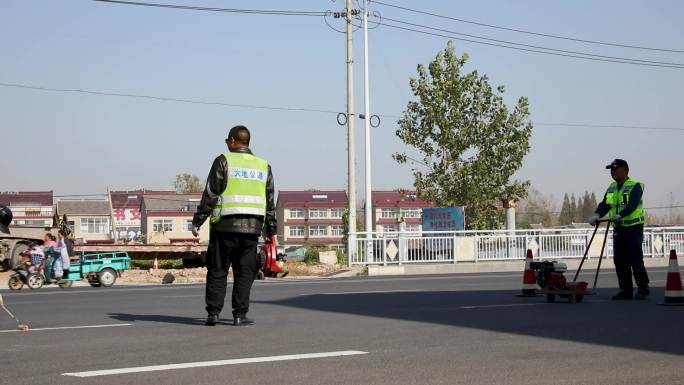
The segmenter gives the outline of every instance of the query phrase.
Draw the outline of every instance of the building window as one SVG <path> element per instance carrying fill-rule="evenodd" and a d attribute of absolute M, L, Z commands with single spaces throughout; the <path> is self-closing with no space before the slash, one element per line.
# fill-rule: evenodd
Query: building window
<path fill-rule="evenodd" d="M 322 208 L 310 208 L 309 211 L 309 218 L 327 218 L 328 216 L 328 209 Z"/>
<path fill-rule="evenodd" d="M 169 232 L 173 231 L 173 220 L 171 219 L 156 219 L 154 220 L 153 221 L 153 232 Z"/>
<path fill-rule="evenodd" d="M 67 225 L 71 231 L 72 234 L 75 234 L 75 221 L 67 221 Z"/>
<path fill-rule="evenodd" d="M 184 219 L 182 223 L 182 231 L 187 232 L 193 231 L 192 230 L 192 219 Z"/>
<path fill-rule="evenodd" d="M 104 234 L 108 233 L 109 223 L 108 218 L 101 218 L 96 217 L 92 218 L 81 218 L 81 233 L 88 234 Z"/>
<path fill-rule="evenodd" d="M 384 225 L 383 228 L 383 232 L 390 233 L 394 233 L 398 231 L 398 226 L 396 225 Z"/>
<path fill-rule="evenodd" d="M 304 218 L 304 209 L 298 208 L 293 208 L 289 209 L 289 218 Z"/>
<path fill-rule="evenodd" d="M 328 234 L 328 230 L 327 226 L 319 225 L 311 225 L 313 226 L 309 226 L 309 236 L 314 237 L 320 237 L 327 236 Z"/>
<path fill-rule="evenodd" d="M 419 208 L 402 208 L 400 212 L 401 212 L 401 216 L 405 218 L 421 218 L 422 210 Z"/>
<path fill-rule="evenodd" d="M 189 199 L 184 206 L 183 210 L 186 211 L 196 211 L 199 206 L 200 202 L 200 200 L 198 199 Z"/>
<path fill-rule="evenodd" d="M 25 216 L 30 217 L 36 217 L 41 216 L 41 209 L 39 208 L 26 208 L 25 211 Z"/>
<path fill-rule="evenodd" d="M 342 225 L 334 225 L 332 226 L 331 227 L 331 236 L 340 237 L 344 235 L 344 226 Z"/>
<path fill-rule="evenodd" d="M 289 226 L 289 236 L 292 237 L 304 237 L 305 233 L 305 229 L 304 226 Z"/>
<path fill-rule="evenodd" d="M 408 232 L 419 232 L 420 230 L 419 225 L 417 224 L 406 224 L 405 231 Z"/>
<path fill-rule="evenodd" d="M 345 212 L 345 209 L 341 208 L 331 208 L 330 211 L 330 217 L 333 218 L 342 218 Z"/>
<path fill-rule="evenodd" d="M 382 208 L 381 211 L 381 218 L 397 218 L 398 216 L 398 212 L 396 209 L 392 208 Z"/>

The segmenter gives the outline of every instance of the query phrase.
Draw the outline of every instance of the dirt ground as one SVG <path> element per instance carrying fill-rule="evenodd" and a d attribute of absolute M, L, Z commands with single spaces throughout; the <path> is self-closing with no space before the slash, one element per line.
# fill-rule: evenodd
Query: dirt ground
<path fill-rule="evenodd" d="M 175 279 L 173 283 L 204 283 L 206 275 L 206 268 L 178 269 L 138 270 L 128 270 L 123 273 L 121 277 L 117 280 L 117 284 L 158 284 L 162 282 L 162 278 L 169 272 L 173 274 Z M 346 266 L 340 265 L 314 265 L 310 266 L 302 262 L 286 262 L 285 269 L 289 271 L 288 277 L 317 276 L 324 276 L 341 270 L 346 268 Z M 7 282 L 10 272 L 0 272 L 0 288 L 7 289 Z M 229 276 L 233 275 L 229 273 Z"/>

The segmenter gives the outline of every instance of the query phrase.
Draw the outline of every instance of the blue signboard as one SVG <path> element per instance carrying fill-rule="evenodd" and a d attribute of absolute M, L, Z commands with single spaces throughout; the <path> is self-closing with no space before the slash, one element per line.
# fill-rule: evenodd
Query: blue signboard
<path fill-rule="evenodd" d="M 458 207 L 436 208 L 426 208 L 422 209 L 422 232 L 439 231 L 453 231 L 464 230 L 465 224 L 465 220 L 464 207 L 460 206 Z"/>

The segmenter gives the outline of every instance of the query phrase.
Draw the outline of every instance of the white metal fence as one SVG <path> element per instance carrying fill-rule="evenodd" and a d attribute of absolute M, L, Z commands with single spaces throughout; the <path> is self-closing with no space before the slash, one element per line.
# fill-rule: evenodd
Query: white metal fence
<path fill-rule="evenodd" d="M 388 264 L 429 263 L 448 263 L 515 260 L 524 259 L 528 249 L 532 250 L 534 257 L 544 259 L 581 258 L 585 251 L 594 229 L 565 229 L 474 231 L 440 232 L 420 233 L 410 232 L 372 233 L 368 236 L 362 232 L 350 234 L 351 243 L 350 264 Z M 684 227 L 644 228 L 643 252 L 645 257 L 667 257 L 671 249 L 675 249 L 678 253 L 684 253 Z M 597 232 L 588 252 L 589 257 L 598 257 L 604 240 L 605 229 L 602 225 Z M 612 229 L 607 236 L 604 256 L 612 256 Z"/>

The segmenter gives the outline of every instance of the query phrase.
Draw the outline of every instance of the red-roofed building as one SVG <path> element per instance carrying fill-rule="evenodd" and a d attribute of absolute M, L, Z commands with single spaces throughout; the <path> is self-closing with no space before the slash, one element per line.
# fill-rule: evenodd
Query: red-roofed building
<path fill-rule="evenodd" d="M 53 191 L 37 191 L 35 192 L 0 192 L 0 203 L 9 207 L 13 213 L 13 225 L 40 226 L 52 226 L 54 210 Z"/>
<path fill-rule="evenodd" d="M 307 190 L 305 191 L 279 191 L 276 206 L 276 212 L 278 223 L 278 233 L 279 243 L 285 246 L 314 245 L 343 246 L 342 241 L 344 234 L 344 230 L 342 217 L 347 209 L 348 203 L 346 191 L 329 191 Z"/>
<path fill-rule="evenodd" d="M 136 239 L 140 236 L 142 227 L 141 220 L 141 208 L 144 195 L 152 195 L 156 196 L 169 195 L 174 196 L 177 192 L 163 190 L 159 191 L 143 189 L 119 191 L 110 191 L 112 218 L 116 240 L 129 239 Z"/>
<path fill-rule="evenodd" d="M 374 231 L 381 232 L 396 232 L 400 230 L 399 226 L 402 220 L 406 223 L 406 231 L 413 232 L 421 231 L 422 209 L 435 206 L 431 203 L 418 199 L 416 192 L 408 191 L 395 190 L 393 191 L 372 191 L 372 200 Z"/>

